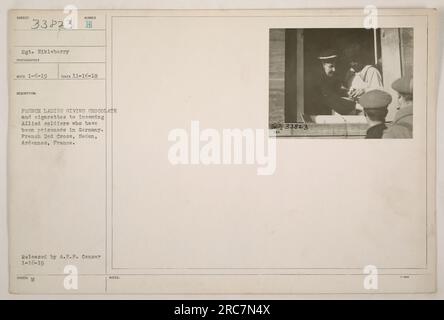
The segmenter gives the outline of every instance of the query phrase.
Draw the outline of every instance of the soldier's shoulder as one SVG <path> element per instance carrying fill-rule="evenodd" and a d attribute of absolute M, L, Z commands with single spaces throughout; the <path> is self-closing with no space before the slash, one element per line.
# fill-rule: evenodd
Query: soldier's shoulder
<path fill-rule="evenodd" d="M 411 138 L 412 136 L 412 132 L 411 128 L 410 128 L 403 123 L 395 123 L 390 126 L 384 131 L 383 138 L 389 138 L 387 139 L 394 138 Z"/>

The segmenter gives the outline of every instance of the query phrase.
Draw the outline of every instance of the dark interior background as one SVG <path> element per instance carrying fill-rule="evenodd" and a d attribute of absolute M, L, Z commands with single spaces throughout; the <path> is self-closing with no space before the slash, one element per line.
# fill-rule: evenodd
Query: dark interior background
<path fill-rule="evenodd" d="M 368 30 L 363 28 L 349 29 L 340 28 L 342 29 L 303 29 L 304 49 L 304 96 L 305 114 L 319 114 L 319 91 L 317 87 L 322 73 L 321 63 L 317 58 L 324 50 L 330 48 L 336 51 L 338 55 L 336 70 L 337 75 L 340 79 L 344 79 L 350 63 L 350 56 L 357 55 L 361 58 L 364 64 L 374 64 L 374 42 L 373 29 Z M 297 31 L 294 29 L 287 29 L 287 35 L 286 39 L 289 43 L 287 43 L 287 48 L 296 48 L 296 43 L 291 43 L 292 41 L 296 41 L 296 36 L 291 35 Z M 286 63 L 287 67 L 291 68 L 295 66 L 294 62 L 287 60 L 293 56 L 287 52 L 287 59 Z M 290 87 L 296 87 L 296 84 L 287 83 L 286 85 Z M 376 35 L 379 37 L 379 30 Z"/>
<path fill-rule="evenodd" d="M 364 64 L 374 64 L 374 31 L 370 29 L 304 29 L 304 68 L 305 114 L 318 114 L 317 110 L 319 95 L 317 84 L 321 76 L 322 70 L 320 62 L 317 58 L 321 52 L 328 48 L 334 49 L 338 55 L 336 70 L 337 76 L 341 79 L 345 79 L 346 73 L 349 68 L 350 58 L 354 54 L 359 56 Z"/>

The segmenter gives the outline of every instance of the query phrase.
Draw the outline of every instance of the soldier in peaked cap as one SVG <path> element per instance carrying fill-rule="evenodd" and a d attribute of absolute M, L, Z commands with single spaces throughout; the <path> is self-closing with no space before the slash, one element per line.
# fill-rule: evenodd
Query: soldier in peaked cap
<path fill-rule="evenodd" d="M 376 89 L 367 92 L 362 95 L 359 100 L 360 105 L 364 108 L 364 113 L 369 124 L 369 128 L 366 134 L 366 139 L 378 139 L 382 138 L 385 129 L 387 128 L 385 124 L 385 119 L 388 112 L 388 105 L 391 103 L 392 99 L 391 95 L 382 90 Z"/>
<path fill-rule="evenodd" d="M 320 114 L 332 114 L 332 110 L 343 115 L 350 114 L 355 111 L 355 102 L 347 99 L 347 90 L 343 85 L 336 75 L 336 61 L 338 56 L 335 51 L 331 49 L 327 49 L 320 54 L 317 58 L 321 63 L 322 69 L 322 73 L 319 85 L 319 89 L 321 98 L 321 109 Z"/>
<path fill-rule="evenodd" d="M 392 88 L 398 92 L 398 110 L 396 114 L 393 122 L 384 133 L 383 137 L 388 139 L 393 138 L 413 138 L 413 78 L 410 76 L 405 76 L 398 79 L 392 83 Z"/>

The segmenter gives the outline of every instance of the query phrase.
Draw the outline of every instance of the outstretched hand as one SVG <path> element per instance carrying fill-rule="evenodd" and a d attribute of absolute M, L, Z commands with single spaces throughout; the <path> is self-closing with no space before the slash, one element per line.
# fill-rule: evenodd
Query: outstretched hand
<path fill-rule="evenodd" d="M 351 89 L 350 89 L 348 93 L 349 97 L 355 99 L 359 97 L 366 92 L 365 91 L 363 88 L 358 89 L 354 88 L 353 88 Z"/>

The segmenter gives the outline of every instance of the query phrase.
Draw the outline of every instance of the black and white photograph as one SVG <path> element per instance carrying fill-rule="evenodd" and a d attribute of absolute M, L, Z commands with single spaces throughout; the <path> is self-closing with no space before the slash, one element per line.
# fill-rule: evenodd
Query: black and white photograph
<path fill-rule="evenodd" d="M 317 29 L 270 29 L 269 76 L 269 129 L 275 129 L 277 137 L 348 138 L 375 139 L 408 139 L 413 137 L 413 28 L 377 28 L 371 29 L 357 28 Z"/>
<path fill-rule="evenodd" d="M 171 305 L 162 305 L 163 319 L 195 317 L 209 319 L 229 315 L 279 318 L 288 313 L 266 299 L 350 299 L 443 298 L 444 219 L 437 219 L 444 206 L 442 164 L 442 106 L 444 97 L 442 51 L 443 5 L 378 4 L 365 2 L 326 8 L 315 0 L 299 8 L 274 7 L 240 8 L 217 6 L 210 8 L 147 8 L 94 5 L 40 8 L 25 0 L 3 11 L 4 33 L 3 119 L 4 137 L 4 208 L 0 224 L 0 295 L 10 299 L 126 299 L 171 300 Z"/>

